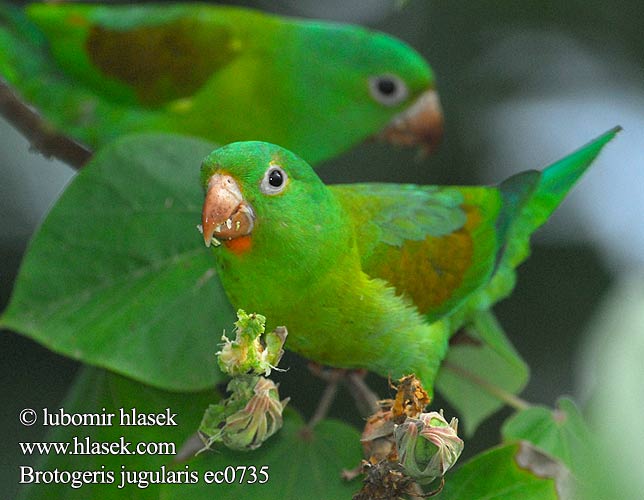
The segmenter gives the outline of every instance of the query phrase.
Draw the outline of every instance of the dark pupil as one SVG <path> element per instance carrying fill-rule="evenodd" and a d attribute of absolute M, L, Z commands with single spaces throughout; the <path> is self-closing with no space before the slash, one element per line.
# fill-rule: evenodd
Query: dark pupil
<path fill-rule="evenodd" d="M 380 79 L 377 84 L 378 91 L 382 94 L 388 96 L 392 95 L 396 89 L 396 85 L 392 80 L 388 79 Z"/>
<path fill-rule="evenodd" d="M 280 187 L 283 183 L 283 176 L 282 174 L 279 170 L 275 169 L 270 172 L 269 175 L 268 181 L 271 186 L 276 187 Z"/>

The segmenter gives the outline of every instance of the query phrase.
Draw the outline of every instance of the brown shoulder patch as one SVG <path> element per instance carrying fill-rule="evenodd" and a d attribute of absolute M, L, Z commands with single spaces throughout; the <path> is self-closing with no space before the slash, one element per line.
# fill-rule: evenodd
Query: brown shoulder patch
<path fill-rule="evenodd" d="M 191 96 L 200 89 L 216 70 L 230 61 L 235 49 L 225 28 L 208 30 L 196 20 L 186 18 L 156 26 L 147 26 L 123 31 L 94 26 L 90 29 L 86 42 L 86 48 L 90 61 L 103 73 L 132 87 L 142 103 L 153 106 L 177 99 Z"/>
<path fill-rule="evenodd" d="M 466 212 L 467 220 L 464 226 L 449 234 L 439 237 L 428 236 L 424 241 L 407 241 L 400 247 L 385 245 L 379 245 L 370 261 L 373 265 L 367 271 L 371 276 L 383 279 L 393 285 L 397 293 L 406 295 L 412 300 L 422 315 L 440 307 L 451 298 L 463 283 L 464 277 L 471 266 L 474 253 L 474 242 L 471 234 L 473 229 L 481 223 L 481 217 L 476 207 L 464 205 L 462 209 Z"/>

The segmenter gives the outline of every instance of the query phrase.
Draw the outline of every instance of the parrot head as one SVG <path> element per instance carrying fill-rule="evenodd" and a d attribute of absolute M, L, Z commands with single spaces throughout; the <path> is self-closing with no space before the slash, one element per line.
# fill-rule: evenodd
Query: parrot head
<path fill-rule="evenodd" d="M 252 141 L 233 143 L 215 150 L 202 163 L 201 180 L 206 194 L 202 214 L 202 231 L 206 246 L 221 244 L 238 257 L 252 249 L 276 263 L 285 254 L 311 256 L 310 248 L 322 249 L 320 253 L 328 251 L 339 238 L 344 246 L 354 238 L 338 202 L 307 163 L 289 151 L 269 143 Z"/>
<path fill-rule="evenodd" d="M 380 140 L 401 146 L 419 147 L 425 153 L 433 152 L 441 141 L 443 133 L 443 116 L 433 72 L 424 57 L 406 43 L 384 33 L 353 26 L 313 23 L 299 32 L 296 47 L 287 65 L 298 70 L 292 72 L 292 78 L 282 84 L 294 85 L 287 104 L 280 107 L 293 124 L 300 123 L 296 131 L 298 140 L 272 140 L 302 154 L 309 161 L 308 151 L 314 147 L 341 150 L 367 138 Z M 331 156 L 323 153 L 322 158 Z"/>
<path fill-rule="evenodd" d="M 443 133 L 443 116 L 439 98 L 435 86 L 434 76 L 424 58 L 408 45 L 399 40 L 380 33 L 372 33 L 371 37 L 372 51 L 379 56 L 365 61 L 362 70 L 363 78 L 367 83 L 372 104 L 386 111 L 396 110 L 394 115 L 375 137 L 393 144 L 403 146 L 418 146 L 426 153 L 433 152 L 441 141 Z"/>

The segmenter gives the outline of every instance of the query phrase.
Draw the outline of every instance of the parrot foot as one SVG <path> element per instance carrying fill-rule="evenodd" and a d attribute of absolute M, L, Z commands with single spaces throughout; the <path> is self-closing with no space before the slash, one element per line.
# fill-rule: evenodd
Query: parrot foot
<path fill-rule="evenodd" d="M 355 402 L 360 414 L 365 417 L 372 415 L 380 409 L 380 397 L 370 389 L 364 380 L 368 372 L 365 370 L 355 370 L 325 367 L 317 363 L 312 362 L 307 365 L 310 372 L 317 377 L 327 382 L 327 386 L 323 392 L 317 407 L 313 415 L 301 432 L 302 437 L 310 437 L 314 428 L 322 419 L 326 417 L 336 395 L 338 385 L 341 381 L 346 385 Z"/>
<path fill-rule="evenodd" d="M 342 369 L 327 368 L 315 363 L 310 363 L 308 366 L 310 372 L 328 383 L 324 390 L 314 413 L 308 422 L 300 432 L 300 436 L 306 439 L 310 439 L 314 428 L 319 422 L 325 418 L 336 396 L 339 382 L 346 376 L 346 370 Z"/>
<path fill-rule="evenodd" d="M 309 362 L 308 367 L 309 371 L 317 377 L 329 383 L 339 378 L 346 386 L 350 394 L 353 398 L 361 416 L 366 418 L 377 412 L 381 407 L 380 402 L 381 398 L 366 385 L 365 378 L 369 372 L 364 369 L 347 369 L 326 367 L 314 362 Z"/>
<path fill-rule="evenodd" d="M 369 373 L 365 370 L 353 370 L 348 372 L 345 382 L 350 393 L 352 395 L 360 413 L 364 417 L 369 417 L 378 411 L 381 407 L 380 403 L 381 399 L 378 395 L 369 388 L 365 381 L 366 374 Z"/>

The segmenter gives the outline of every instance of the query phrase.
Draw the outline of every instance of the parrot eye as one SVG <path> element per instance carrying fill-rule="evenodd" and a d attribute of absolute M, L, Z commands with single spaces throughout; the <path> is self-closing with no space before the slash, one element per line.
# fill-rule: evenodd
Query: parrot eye
<path fill-rule="evenodd" d="M 288 177 L 285 171 L 277 165 L 271 164 L 265 174 L 261 182 L 260 187 L 261 192 L 268 195 L 276 195 L 281 193 L 285 188 Z"/>
<path fill-rule="evenodd" d="M 390 74 L 385 74 L 383 75 L 374 76 L 369 79 L 369 85 L 371 96 L 378 102 L 387 106 L 393 106 L 398 104 L 407 98 L 408 94 L 408 89 L 404 82 L 397 76 Z"/>

